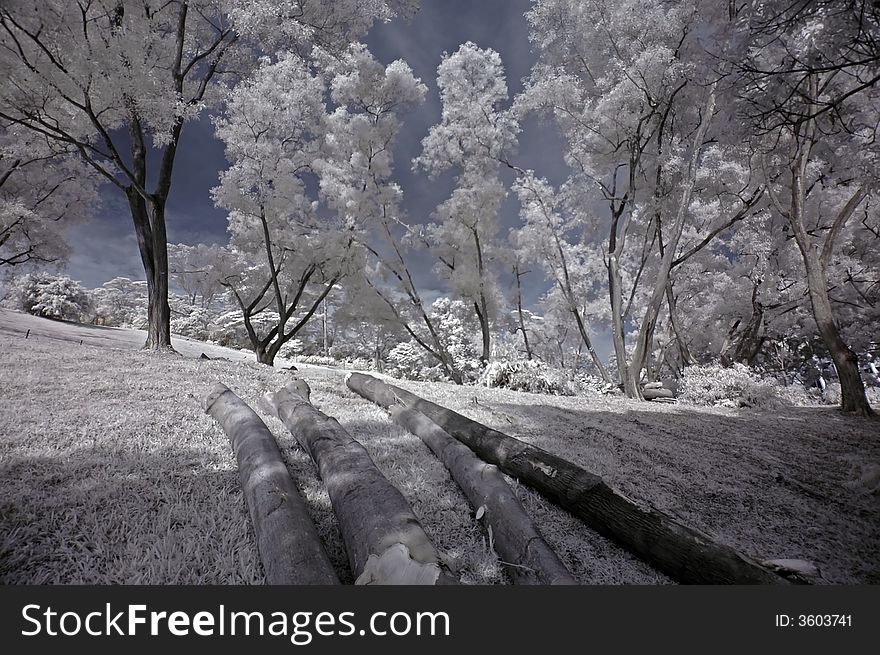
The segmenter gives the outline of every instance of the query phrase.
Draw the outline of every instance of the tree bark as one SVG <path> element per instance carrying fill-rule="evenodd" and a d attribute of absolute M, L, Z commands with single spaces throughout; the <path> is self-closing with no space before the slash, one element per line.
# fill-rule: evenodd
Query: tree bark
<path fill-rule="evenodd" d="M 284 463 L 276 441 L 259 416 L 245 403 L 223 384 L 218 384 L 205 399 L 205 412 L 218 421 L 229 437 L 238 465 L 242 488 L 249 510 L 261 559 L 268 584 L 289 585 L 321 585 L 340 584 L 336 574 L 306 507 Z"/>
<path fill-rule="evenodd" d="M 666 244 L 652 292 L 644 313 L 636 339 L 632 360 L 629 366 L 630 375 L 637 377 L 644 366 L 652 345 L 654 330 L 661 306 L 666 295 L 671 272 L 691 201 L 698 171 L 698 165 L 707 130 L 714 114 L 717 82 L 713 82 L 709 89 L 705 107 L 701 113 L 701 119 L 695 134 L 687 170 L 683 183 L 682 196 L 678 206 L 671 236 Z"/>
<path fill-rule="evenodd" d="M 482 519 L 487 527 L 497 553 L 504 563 L 509 565 L 507 570 L 514 583 L 539 585 L 552 584 L 578 584 L 574 578 L 543 538 L 496 466 L 483 462 L 466 446 L 452 437 L 420 412 L 396 405 L 389 408 L 394 420 L 422 440 L 443 463 L 479 514 L 482 507 Z"/>
<path fill-rule="evenodd" d="M 678 346 L 681 360 L 682 368 L 696 364 L 696 361 L 689 349 L 688 343 L 684 336 L 684 332 L 679 319 L 677 308 L 677 299 L 675 298 L 672 280 L 667 283 L 666 294 L 670 320 L 670 325 Z M 662 368 L 662 359 L 660 365 Z"/>
<path fill-rule="evenodd" d="M 401 492 L 382 475 L 364 447 L 350 436 L 336 420 L 321 413 L 309 401 L 310 389 L 303 380 L 295 380 L 277 392 L 266 394 L 265 399 L 315 463 L 330 497 L 357 584 L 456 584 L 455 580 L 441 567 L 438 553 Z"/>
<path fill-rule="evenodd" d="M 147 284 L 147 308 L 148 312 L 146 349 L 158 349 L 171 348 L 170 317 L 170 306 L 168 300 L 168 266 L 167 243 L 164 210 L 164 202 L 152 197 L 149 204 L 135 188 L 129 187 L 126 191 Z"/>
<path fill-rule="evenodd" d="M 612 237 L 611 241 L 614 249 L 609 251 L 606 265 L 608 272 L 609 291 L 612 319 L 612 339 L 620 382 L 627 397 L 637 399 L 642 399 L 639 381 L 640 371 L 633 371 L 629 364 L 626 352 L 623 304 L 622 299 L 622 279 L 619 267 L 617 250 L 621 242 Z"/>
<path fill-rule="evenodd" d="M 874 415 L 867 398 L 859 370 L 857 356 L 842 339 L 835 320 L 827 289 L 827 270 L 835 245 L 836 238 L 856 209 L 867 197 L 868 189 L 865 185 L 858 188 L 837 214 L 821 248 L 807 230 L 805 214 L 809 182 L 808 171 L 812 159 L 812 149 L 821 137 L 814 112 L 818 101 L 820 84 L 817 74 L 812 73 L 803 80 L 808 118 L 797 122 L 792 128 L 793 143 L 789 170 L 791 177 L 789 207 L 785 207 L 769 182 L 768 193 L 777 209 L 788 221 L 804 262 L 813 314 L 820 334 L 833 359 L 841 385 L 841 410 L 864 416 Z"/>
<path fill-rule="evenodd" d="M 519 329 L 522 334 L 527 360 L 531 361 L 533 357 L 523 313 L 521 283 L 521 277 L 529 271 L 524 272 L 520 271 L 519 262 L 514 263 L 513 272 L 515 276 L 517 292 L 517 308 L 519 323 Z"/>
<path fill-rule="evenodd" d="M 754 286 L 752 296 L 752 313 L 738 340 L 734 352 L 733 361 L 748 365 L 752 365 L 766 339 L 759 334 L 763 326 L 764 310 L 762 305 L 757 299 L 758 286 Z"/>
<path fill-rule="evenodd" d="M 399 403 L 420 411 L 487 462 L 495 464 L 504 472 L 522 481 L 583 520 L 594 529 L 645 560 L 660 571 L 683 583 L 710 584 L 787 584 L 787 580 L 727 546 L 714 542 L 710 536 L 687 527 L 655 509 L 644 509 L 614 491 L 597 476 L 566 460 L 516 439 L 370 376 L 354 373 L 347 378 L 348 388 L 385 408 Z"/>
<path fill-rule="evenodd" d="M 868 402 L 864 385 L 859 370 L 857 354 L 843 341 L 834 319 L 833 311 L 827 291 L 827 278 L 820 264 L 815 261 L 815 253 L 805 249 L 803 253 L 806 266 L 810 297 L 814 316 L 819 332 L 835 364 L 841 387 L 841 409 L 845 412 L 850 412 L 863 416 L 870 416 L 875 413 Z"/>

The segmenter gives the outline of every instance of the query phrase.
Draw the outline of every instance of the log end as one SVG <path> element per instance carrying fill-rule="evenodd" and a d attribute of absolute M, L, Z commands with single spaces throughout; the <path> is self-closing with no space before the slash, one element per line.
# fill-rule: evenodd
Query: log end
<path fill-rule="evenodd" d="M 371 554 L 368 559 L 361 574 L 354 583 L 358 585 L 435 585 L 440 582 L 443 572 L 439 564 L 435 562 L 425 563 L 414 559 L 408 547 L 402 543 L 396 543 L 386 549 L 381 555 Z"/>
<path fill-rule="evenodd" d="M 302 378 L 295 378 L 285 385 L 286 390 L 305 401 L 310 403 L 310 387 Z"/>
<path fill-rule="evenodd" d="M 222 383 L 218 383 L 205 398 L 203 405 L 205 413 L 210 413 L 212 407 L 217 400 L 225 393 L 231 391 L 228 387 Z"/>

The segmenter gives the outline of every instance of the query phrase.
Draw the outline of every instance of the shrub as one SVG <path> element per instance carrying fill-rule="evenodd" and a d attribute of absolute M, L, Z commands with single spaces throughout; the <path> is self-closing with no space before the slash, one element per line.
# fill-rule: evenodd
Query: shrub
<path fill-rule="evenodd" d="M 573 391 L 561 372 L 537 361 L 519 360 L 512 361 L 496 361 L 489 364 L 483 374 L 481 380 L 487 387 L 499 387 L 519 391 L 556 395 L 573 395 Z"/>
<path fill-rule="evenodd" d="M 302 363 L 323 366 L 339 366 L 342 362 L 332 357 L 317 355 L 301 355 L 296 358 L 297 363 Z"/>
<path fill-rule="evenodd" d="M 170 325 L 171 331 L 182 336 L 204 341 L 209 338 L 211 321 L 209 313 L 204 308 L 193 308 L 189 314 L 177 317 L 171 320 Z"/>
<path fill-rule="evenodd" d="M 388 373 L 393 376 L 405 379 L 421 379 L 421 373 L 425 365 L 425 357 L 418 345 L 411 342 L 403 342 L 398 344 L 389 351 L 387 358 L 389 367 Z"/>
<path fill-rule="evenodd" d="M 612 382 L 606 382 L 601 378 L 588 373 L 578 373 L 575 378 L 575 383 L 578 394 L 622 395 L 623 392 L 618 385 Z"/>
<path fill-rule="evenodd" d="M 737 363 L 730 367 L 725 367 L 718 365 L 690 366 L 685 369 L 680 386 L 679 399 L 683 402 L 695 405 L 714 405 L 732 407 L 777 408 L 789 404 L 780 393 L 778 383 L 774 380 L 764 380 L 745 365 Z"/>
<path fill-rule="evenodd" d="M 66 275 L 56 276 L 43 273 L 31 273 L 20 278 L 13 284 L 7 299 L 7 304 L 13 308 L 21 310 L 36 316 L 61 320 L 82 321 L 89 319 L 92 312 L 92 302 L 88 291 Z"/>

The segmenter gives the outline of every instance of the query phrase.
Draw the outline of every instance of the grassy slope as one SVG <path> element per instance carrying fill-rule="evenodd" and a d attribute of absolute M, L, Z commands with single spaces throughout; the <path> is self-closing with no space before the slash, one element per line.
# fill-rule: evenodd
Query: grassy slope
<path fill-rule="evenodd" d="M 262 577 L 228 441 L 217 425 L 201 411 L 200 401 L 217 380 L 226 383 L 262 414 L 278 440 L 342 577 L 351 581 L 334 518 L 311 462 L 277 420 L 268 417 L 257 403 L 264 390 L 280 387 L 290 373 L 255 364 L 246 355 L 194 342 L 176 342 L 183 355 L 140 353 L 143 334 L 47 321 L 0 310 L 0 582 L 259 583 Z M 481 421 L 564 456 L 601 475 L 629 497 L 648 502 L 758 558 L 803 558 L 816 562 L 828 580 L 839 583 L 880 582 L 880 515 L 877 496 L 854 482 L 865 463 L 880 462 L 877 424 L 848 418 L 826 408 L 797 408 L 777 414 L 632 403 L 623 399 L 547 397 L 480 388 L 408 383 L 406 387 Z M 453 569 L 468 583 L 505 583 L 503 567 L 488 549 L 465 498 L 421 441 L 392 424 L 383 411 L 346 390 L 342 372 L 303 366 L 298 373 L 313 387 L 313 401 L 364 443 L 383 472 L 401 489 Z M 513 485 L 551 544 L 583 583 L 659 583 L 666 579 L 523 486 Z M 201 351 L 239 361 L 195 360 Z"/>

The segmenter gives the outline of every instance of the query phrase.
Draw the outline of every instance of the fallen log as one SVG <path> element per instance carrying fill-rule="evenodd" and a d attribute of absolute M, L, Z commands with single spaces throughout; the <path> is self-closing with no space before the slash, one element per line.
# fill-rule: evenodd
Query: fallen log
<path fill-rule="evenodd" d="M 340 584 L 336 574 L 306 507 L 282 459 L 277 443 L 263 421 L 250 407 L 223 384 L 218 384 L 205 399 L 205 411 L 220 423 L 230 440 L 238 465 L 241 482 L 255 534 L 258 549 L 268 584 L 283 585 L 321 585 Z"/>
<path fill-rule="evenodd" d="M 263 398 L 311 457 L 328 492 L 357 584 L 453 584 L 457 583 L 441 565 L 439 555 L 403 495 L 381 473 L 364 447 L 349 435 L 336 420 L 323 414 L 309 402 L 310 390 L 304 380 L 296 379 L 275 393 L 267 393 Z"/>
<path fill-rule="evenodd" d="M 671 390 L 663 388 L 649 388 L 647 387 L 642 390 L 643 397 L 647 400 L 666 399 L 670 399 L 675 396 Z"/>
<path fill-rule="evenodd" d="M 466 446 L 452 437 L 423 414 L 415 410 L 396 405 L 389 408 L 395 421 L 420 438 L 445 465 L 455 481 L 464 492 L 491 535 L 494 548 L 504 564 L 509 564 L 508 573 L 515 584 L 577 584 L 577 582 L 539 532 L 497 467 L 481 460 Z"/>
<path fill-rule="evenodd" d="M 649 507 L 644 508 L 613 490 L 599 477 L 566 460 L 423 399 L 405 390 L 364 374 L 352 373 L 346 379 L 347 386 L 356 393 L 384 407 L 402 404 L 421 412 L 488 462 L 495 464 L 503 471 L 525 483 L 584 521 L 595 530 L 627 549 L 679 582 L 697 584 L 788 584 L 788 580 L 726 545 L 717 543 L 708 535 L 683 525 L 664 513 Z"/>

